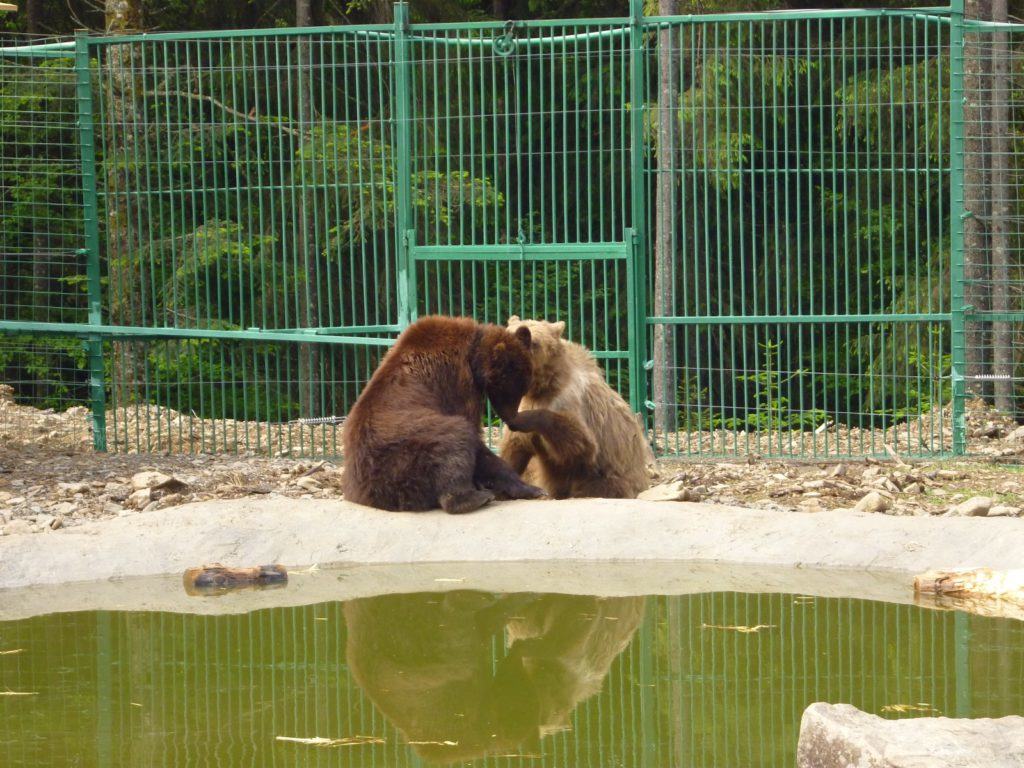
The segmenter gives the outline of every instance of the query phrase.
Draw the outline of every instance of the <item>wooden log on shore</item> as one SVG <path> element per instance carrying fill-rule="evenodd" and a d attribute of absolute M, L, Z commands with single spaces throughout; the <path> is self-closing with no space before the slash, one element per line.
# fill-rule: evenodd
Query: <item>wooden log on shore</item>
<path fill-rule="evenodd" d="M 184 573 L 183 582 L 188 595 L 214 596 L 241 589 L 257 589 L 282 587 L 288 582 L 287 570 L 281 565 L 267 565 L 248 568 L 230 568 L 217 563 L 196 568 L 190 568 Z"/>
<path fill-rule="evenodd" d="M 996 571 L 985 568 L 966 571 L 930 571 L 916 577 L 914 583 L 917 602 L 923 605 L 948 610 L 959 610 L 982 616 L 1017 619 L 1024 621 L 1024 569 Z"/>

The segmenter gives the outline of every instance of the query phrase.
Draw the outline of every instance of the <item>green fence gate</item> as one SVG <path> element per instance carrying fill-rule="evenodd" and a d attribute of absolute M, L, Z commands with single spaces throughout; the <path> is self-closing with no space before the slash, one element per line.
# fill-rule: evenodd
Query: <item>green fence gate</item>
<path fill-rule="evenodd" d="M 10 43 L 0 49 L 0 240 L 3 274 L 0 363 L 21 400 L 52 407 L 89 403 L 93 443 L 100 449 L 337 454 L 338 425 L 395 335 L 419 314 L 442 312 L 502 323 L 512 314 L 566 321 L 568 335 L 595 351 L 613 383 L 646 418 L 659 454 L 816 456 L 961 454 L 967 449 L 965 413 L 970 395 L 984 394 L 1014 416 L 1020 373 L 1014 346 L 1021 322 L 1016 162 L 1022 97 L 1018 26 L 964 21 L 962 8 L 791 12 L 646 18 L 634 0 L 630 17 L 599 20 L 415 24 L 400 4 L 390 25 L 77 37 L 74 41 Z"/>

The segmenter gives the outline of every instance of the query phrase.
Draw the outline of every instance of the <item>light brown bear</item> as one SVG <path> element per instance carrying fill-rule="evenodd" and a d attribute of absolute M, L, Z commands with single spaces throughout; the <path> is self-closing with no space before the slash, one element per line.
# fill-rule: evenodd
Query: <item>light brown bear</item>
<path fill-rule="evenodd" d="M 504 431 L 499 454 L 529 483 L 542 487 L 554 498 L 581 497 L 634 498 L 649 486 L 647 465 L 654 459 L 642 428 L 626 402 L 607 383 L 600 367 L 586 348 L 562 338 L 565 322 L 526 320 L 511 316 L 507 328 L 513 332 L 524 326 L 530 330 L 533 371 L 532 383 L 521 403 L 522 409 L 548 409 L 577 419 L 587 441 L 572 441 L 573 449 L 536 434 Z"/>

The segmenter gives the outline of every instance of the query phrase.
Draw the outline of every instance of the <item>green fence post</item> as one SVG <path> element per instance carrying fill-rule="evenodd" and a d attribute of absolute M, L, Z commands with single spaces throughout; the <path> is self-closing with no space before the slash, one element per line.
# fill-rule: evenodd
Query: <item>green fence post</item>
<path fill-rule="evenodd" d="M 411 126 L 408 25 L 409 21 L 409 12 L 407 3 L 399 2 L 394 5 L 394 69 L 395 91 L 394 117 L 395 127 L 396 217 L 398 246 L 397 261 L 399 326 L 406 327 L 416 319 L 417 310 L 416 270 L 411 258 L 412 246 L 409 233 L 413 228 L 411 178 Z"/>
<path fill-rule="evenodd" d="M 85 32 L 78 32 L 75 39 L 76 94 L 83 197 L 83 216 L 85 248 L 78 252 L 84 255 L 87 263 L 88 325 L 97 326 L 102 325 L 102 296 L 95 137 L 92 89 L 88 38 Z M 93 428 L 93 444 L 96 451 L 107 451 L 105 410 L 106 406 L 104 375 L 103 342 L 99 336 L 90 335 L 85 342 L 89 366 L 89 383 Z"/>
<path fill-rule="evenodd" d="M 965 414 L 966 392 L 966 354 L 964 268 L 964 217 L 969 214 L 964 210 L 964 31 L 964 0 L 954 0 L 951 4 L 950 25 L 950 216 L 951 225 L 950 262 L 951 297 L 951 359 L 953 455 L 963 455 L 966 451 L 966 429 Z"/>
<path fill-rule="evenodd" d="M 630 405 L 634 411 L 645 415 L 644 406 L 646 399 L 645 362 L 647 350 L 646 300 L 647 288 L 645 267 L 647 256 L 645 231 L 647 219 L 643 136 L 645 91 L 644 86 L 644 55 L 643 0 L 630 0 L 630 169 L 632 237 L 629 237 L 627 257 L 633 264 L 627 268 L 632 274 L 632 312 L 628 313 L 630 354 L 629 362 L 630 384 Z"/>

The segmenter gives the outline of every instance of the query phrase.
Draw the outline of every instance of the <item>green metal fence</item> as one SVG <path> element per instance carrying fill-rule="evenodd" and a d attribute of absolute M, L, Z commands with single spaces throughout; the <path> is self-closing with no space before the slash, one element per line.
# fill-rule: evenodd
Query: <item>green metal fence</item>
<path fill-rule="evenodd" d="M 636 1 L 628 19 L 412 25 L 400 4 L 393 25 L 77 37 L 74 41 L 8 44 L 0 50 L 0 208 L 6 379 L 45 382 L 17 392 L 22 401 L 60 408 L 73 401 L 91 405 L 96 448 L 336 454 L 339 424 L 392 338 L 416 316 L 437 311 L 502 323 L 511 314 L 566 321 L 569 336 L 594 350 L 612 382 L 647 420 L 661 455 L 847 456 L 884 453 L 959 454 L 966 450 L 966 399 L 983 393 L 1013 415 L 1022 385 L 1014 338 L 1021 324 L 1016 156 L 1022 103 L 1019 27 L 964 21 L 961 8 L 645 17 Z"/>

